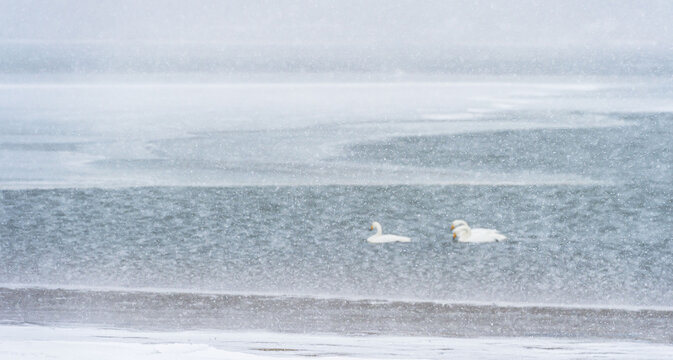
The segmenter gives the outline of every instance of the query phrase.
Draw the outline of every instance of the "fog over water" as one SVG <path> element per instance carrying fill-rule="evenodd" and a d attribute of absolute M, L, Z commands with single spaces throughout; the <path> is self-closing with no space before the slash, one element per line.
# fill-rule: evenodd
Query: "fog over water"
<path fill-rule="evenodd" d="M 0 46 L 5 54 L 0 61 L 0 69 L 11 72 L 78 71 L 150 71 L 226 72 L 233 71 L 280 71 L 301 72 L 350 71 L 482 73 L 509 73 L 670 74 L 672 41 L 670 19 L 673 15 L 673 7 L 669 1 L 649 1 L 646 5 L 633 1 L 615 3 L 610 1 L 567 1 L 559 3 L 520 1 L 427 1 L 420 4 L 414 1 L 345 1 L 323 4 L 300 1 L 247 1 L 229 2 L 205 1 L 103 1 L 92 3 L 65 1 L 7 1 L 0 4 Z"/>

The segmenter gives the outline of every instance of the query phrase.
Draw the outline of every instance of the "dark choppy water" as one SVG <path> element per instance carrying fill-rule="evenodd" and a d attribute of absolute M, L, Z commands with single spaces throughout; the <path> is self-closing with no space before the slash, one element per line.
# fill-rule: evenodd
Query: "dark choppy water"
<path fill-rule="evenodd" d="M 387 187 L 334 187 L 296 188 L 145 188 L 118 190 L 55 190 L 9 191 L 2 193 L 5 216 L 0 277 L 10 283 L 84 284 L 96 286 L 173 287 L 200 290 L 222 290 L 322 294 L 391 298 L 414 298 L 448 300 L 550 302 L 604 304 L 670 305 L 673 294 L 671 267 L 673 248 L 668 219 L 671 204 L 670 193 L 660 190 L 655 195 L 665 200 L 644 201 L 642 188 L 622 192 L 613 187 Z M 468 214 L 474 224 L 487 224 L 502 230 L 511 240 L 503 244 L 475 246 L 450 242 L 449 220 Z M 384 223 L 386 231 L 412 236 L 413 244 L 373 246 L 365 242 L 372 218 Z"/>

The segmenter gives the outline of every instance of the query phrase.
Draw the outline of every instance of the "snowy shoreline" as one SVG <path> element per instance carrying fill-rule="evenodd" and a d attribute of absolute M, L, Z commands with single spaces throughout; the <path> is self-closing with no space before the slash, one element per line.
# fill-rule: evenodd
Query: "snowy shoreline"
<path fill-rule="evenodd" d="M 300 359 L 308 356 L 326 359 L 349 359 L 410 358 L 436 359 L 450 357 L 454 359 L 471 358 L 489 359 L 504 358 L 532 358 L 563 359 L 608 357 L 612 359 L 664 359 L 673 352 L 673 345 L 643 342 L 584 339 L 576 340 L 536 337 L 503 337 L 451 338 L 404 336 L 342 336 L 338 335 L 254 332 L 226 332 L 210 330 L 195 331 L 159 332 L 133 331 L 114 329 L 0 325 L 0 358 L 29 360 L 46 358 L 53 359 L 94 358 L 99 360 L 124 358 L 130 359 Z"/>

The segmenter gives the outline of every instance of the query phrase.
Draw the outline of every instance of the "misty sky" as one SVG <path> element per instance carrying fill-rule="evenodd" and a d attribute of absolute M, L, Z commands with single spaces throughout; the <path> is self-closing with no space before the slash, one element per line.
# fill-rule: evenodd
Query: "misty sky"
<path fill-rule="evenodd" d="M 266 45 L 357 46 L 403 46 L 407 44 L 424 47 L 469 46 L 497 46 L 578 48 L 652 48 L 668 51 L 673 49 L 673 1 L 342 1 L 178 1 L 156 0 L 134 1 L 104 0 L 100 1 L 48 0 L 0 0 L 0 41 L 6 43 L 39 42 L 97 42 L 201 43 Z"/>

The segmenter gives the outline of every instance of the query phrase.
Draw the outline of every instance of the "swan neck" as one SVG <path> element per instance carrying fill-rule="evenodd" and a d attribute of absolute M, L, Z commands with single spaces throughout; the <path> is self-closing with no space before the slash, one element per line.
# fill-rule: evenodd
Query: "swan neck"
<path fill-rule="evenodd" d="M 382 229 L 380 224 L 377 223 L 374 225 L 376 230 L 376 235 L 382 235 Z"/>

